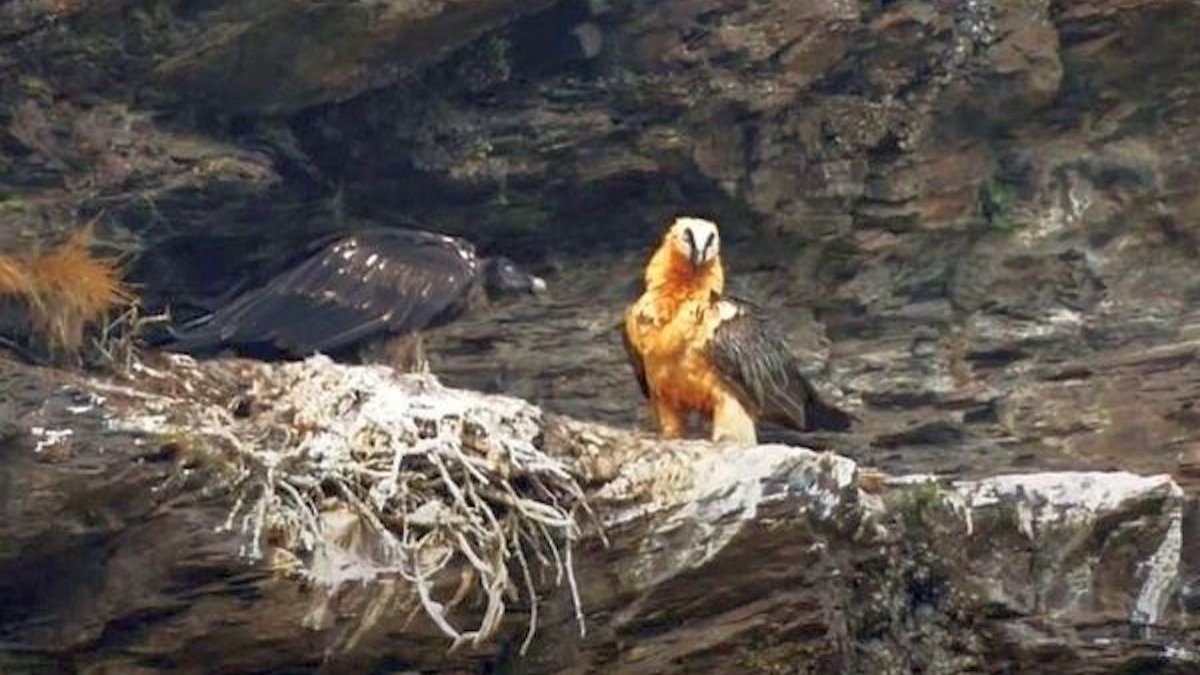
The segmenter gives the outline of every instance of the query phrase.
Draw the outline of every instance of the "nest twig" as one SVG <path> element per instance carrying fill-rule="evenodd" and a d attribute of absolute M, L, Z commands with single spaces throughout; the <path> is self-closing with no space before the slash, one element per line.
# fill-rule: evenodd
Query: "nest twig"
<path fill-rule="evenodd" d="M 139 301 L 135 299 L 128 304 L 125 310 L 101 325 L 99 332 L 92 340 L 92 346 L 98 360 L 105 366 L 127 375 L 133 373 L 135 369 L 141 365 L 137 359 L 138 339 L 149 325 L 166 323 L 170 321 L 170 314 L 165 312 L 151 315 L 143 315 Z"/>

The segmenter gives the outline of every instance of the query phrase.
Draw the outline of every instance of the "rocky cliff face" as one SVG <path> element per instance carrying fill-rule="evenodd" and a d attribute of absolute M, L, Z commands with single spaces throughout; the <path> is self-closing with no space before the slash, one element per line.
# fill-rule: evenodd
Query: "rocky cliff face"
<path fill-rule="evenodd" d="M 893 472 L 932 472 L 966 480 L 1002 473 L 1060 469 L 1111 469 L 1170 474 L 1192 501 L 1200 464 L 1196 309 L 1200 303 L 1197 171 L 1200 9 L 1193 2 L 1165 0 L 903 2 L 684 0 L 357 2 L 110 0 L 0 2 L 0 249 L 58 240 L 76 222 L 100 214 L 100 232 L 114 248 L 133 253 L 132 270 L 150 306 L 203 307 L 237 280 L 264 275 L 282 252 L 317 233 L 369 223 L 419 226 L 471 236 L 487 250 L 509 253 L 548 278 L 552 293 L 540 302 L 505 306 L 429 335 L 434 368 L 449 384 L 518 395 L 557 413 L 631 428 L 646 421 L 615 330 L 646 253 L 669 216 L 688 211 L 722 223 L 733 289 L 775 307 L 820 388 L 866 420 L 855 436 L 798 439 Z M 1200 556 L 1186 536 L 1182 556 Z"/>
<path fill-rule="evenodd" d="M 19 427 L 0 443 L 0 668 L 15 673 L 507 673 L 511 674 L 812 673 L 1062 673 L 1195 672 L 1197 660 L 1195 506 L 1171 476 L 1107 472 L 1040 472 L 971 480 L 884 476 L 841 456 L 788 446 L 716 447 L 706 442 L 671 442 L 545 413 L 524 401 L 445 388 L 428 376 L 397 377 L 384 367 L 334 366 L 320 357 L 287 366 L 166 359 L 140 365 L 134 378 L 82 378 L 3 367 L 0 376 L 10 391 L 31 394 L 7 410 Z"/>
<path fill-rule="evenodd" d="M 612 330 L 646 253 L 668 216 L 684 211 L 717 217 L 725 230 L 734 289 L 777 307 L 825 390 L 866 412 L 867 436 L 841 449 L 873 463 L 962 472 L 985 466 L 1109 466 L 1182 471 L 1195 462 L 1194 304 L 1196 123 L 1190 113 L 1198 51 L 1190 34 L 1200 12 L 1189 2 L 758 3 L 705 1 L 345 3 L 330 7 L 268 0 L 252 3 L 105 2 L 4 4 L 0 226 L 9 247 L 22 246 L 97 212 L 115 246 L 137 252 L 134 273 L 151 305 L 204 306 L 238 279 L 264 274 L 283 251 L 317 232 L 369 223 L 421 226 L 468 235 L 490 250 L 504 250 L 551 277 L 555 293 L 541 305 L 504 308 L 474 324 L 449 328 L 435 340 L 435 364 L 451 383 L 518 394 L 557 411 L 626 425 L 637 421 L 640 407 Z"/>

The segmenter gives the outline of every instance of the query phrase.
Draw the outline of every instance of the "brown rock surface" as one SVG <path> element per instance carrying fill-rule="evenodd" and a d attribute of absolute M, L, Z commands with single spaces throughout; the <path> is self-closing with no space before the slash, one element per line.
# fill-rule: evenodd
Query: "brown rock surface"
<path fill-rule="evenodd" d="M 517 395 L 554 413 L 629 429 L 646 421 L 615 330 L 649 248 L 669 216 L 686 211 L 721 221 L 732 289 L 775 307 L 819 388 L 865 420 L 854 435 L 796 439 L 896 474 L 928 472 L 963 480 L 1047 470 L 1117 470 L 1173 476 L 1192 509 L 1200 484 L 1199 343 L 1200 173 L 1197 169 L 1200 7 L 1182 0 L 916 2 L 629 0 L 298 3 L 152 0 L 0 1 L 0 251 L 54 242 L 80 222 L 100 213 L 100 233 L 111 246 L 134 254 L 131 269 L 152 308 L 171 303 L 182 316 L 216 299 L 237 280 L 265 275 L 281 255 L 315 233 L 367 224 L 414 225 L 469 235 L 488 251 L 504 251 L 549 278 L 551 293 L 539 301 L 502 306 L 428 335 L 435 370 L 448 384 Z M 1030 621 L 981 638 L 988 649 L 1042 631 Z M 118 492 L 132 513 L 147 513 L 136 472 Z M 766 630 L 764 653 L 806 628 Z M 121 527 L 102 510 L 82 528 Z M 1109 648 L 1073 635 L 1074 654 Z M 1021 658 L 1058 663 L 1028 642 Z M 657 630 L 635 622 L 619 643 Z M 589 35 L 590 58 L 580 50 L 578 35 Z"/>

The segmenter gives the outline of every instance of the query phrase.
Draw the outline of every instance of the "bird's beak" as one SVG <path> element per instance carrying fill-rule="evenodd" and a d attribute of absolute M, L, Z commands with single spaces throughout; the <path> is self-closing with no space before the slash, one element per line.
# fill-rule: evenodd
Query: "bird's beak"
<path fill-rule="evenodd" d="M 531 289 L 534 294 L 539 294 L 544 293 L 547 289 L 547 285 L 544 279 L 540 277 L 534 276 L 531 282 Z"/>

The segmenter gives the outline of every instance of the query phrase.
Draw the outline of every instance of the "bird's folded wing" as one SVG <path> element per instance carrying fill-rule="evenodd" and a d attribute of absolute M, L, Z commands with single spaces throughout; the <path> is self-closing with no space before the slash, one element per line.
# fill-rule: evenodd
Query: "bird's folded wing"
<path fill-rule="evenodd" d="M 821 403 L 815 391 L 802 373 L 781 330 L 763 311 L 747 301 L 727 296 L 716 301 L 713 308 L 718 322 L 708 346 L 710 361 L 715 370 L 743 403 L 761 418 L 780 423 L 799 430 L 806 430 L 815 425 L 842 428 L 844 423 L 836 417 L 844 414 Z"/>
<path fill-rule="evenodd" d="M 633 370 L 643 396 L 649 397 L 649 389 L 643 357 L 634 344 L 632 339 L 625 324 L 621 323 L 620 330 L 625 351 L 629 362 Z"/>
<path fill-rule="evenodd" d="M 331 352 L 377 332 L 404 333 L 419 330 L 462 300 L 478 269 L 473 250 L 465 242 L 428 233 L 367 232 L 350 236 L 330 244 L 302 262 L 216 311 L 206 323 L 177 335 L 177 348 L 192 349 L 218 345 L 270 344 L 298 356 L 318 351 Z"/>

